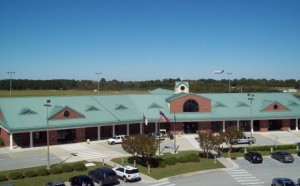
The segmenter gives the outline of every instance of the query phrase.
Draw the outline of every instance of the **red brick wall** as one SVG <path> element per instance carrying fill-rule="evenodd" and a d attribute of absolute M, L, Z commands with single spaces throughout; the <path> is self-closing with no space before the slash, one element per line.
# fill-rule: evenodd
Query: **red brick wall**
<path fill-rule="evenodd" d="M 266 109 L 263 110 L 265 111 L 283 111 L 287 110 L 287 108 L 277 102 L 274 103 L 266 108 Z M 274 105 L 277 105 L 279 107 L 276 109 L 274 109 Z"/>
<path fill-rule="evenodd" d="M 9 146 L 9 141 L 10 137 L 9 139 L 9 133 L 8 133 L 4 130 L 0 128 L 0 138 L 3 140 L 4 146 Z"/>
<path fill-rule="evenodd" d="M 280 130 L 285 131 L 289 131 L 290 127 L 290 121 L 291 123 L 290 119 L 286 119 L 282 120 L 282 129 Z"/>
<path fill-rule="evenodd" d="M 201 132 L 207 132 L 211 131 L 211 122 L 198 122 L 198 131 Z"/>
<path fill-rule="evenodd" d="M 57 140 L 57 131 L 56 130 L 54 131 L 49 131 L 49 145 L 56 145 L 58 143 Z"/>
<path fill-rule="evenodd" d="M 78 128 L 76 129 L 75 130 L 76 142 L 85 142 L 86 140 L 85 132 L 85 128 Z"/>
<path fill-rule="evenodd" d="M 193 100 L 197 102 L 199 106 L 200 109 L 199 112 L 211 112 L 211 100 L 198 96 L 190 94 L 189 95 L 182 97 L 178 99 L 174 100 L 170 103 L 170 112 L 183 112 L 183 107 L 184 103 L 188 100 Z"/>
<path fill-rule="evenodd" d="M 174 123 L 170 123 L 170 131 L 174 132 L 174 124 L 175 126 L 175 131 L 176 135 L 183 134 L 184 133 L 183 128 L 183 123 L 181 122 L 176 122 L 176 124 Z"/>
<path fill-rule="evenodd" d="M 259 123 L 261 133 L 262 132 L 267 132 L 268 130 L 268 120 L 260 120 Z"/>
<path fill-rule="evenodd" d="M 57 114 L 50 119 L 50 120 L 53 119 L 68 119 L 79 118 L 83 117 L 81 115 L 77 113 L 70 109 L 64 109 L 63 111 Z M 64 116 L 64 113 L 65 111 L 69 111 L 69 116 L 67 117 Z"/>

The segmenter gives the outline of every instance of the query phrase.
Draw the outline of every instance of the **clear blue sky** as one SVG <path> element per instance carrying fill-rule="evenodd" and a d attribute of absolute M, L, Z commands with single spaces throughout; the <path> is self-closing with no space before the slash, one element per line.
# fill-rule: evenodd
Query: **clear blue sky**
<path fill-rule="evenodd" d="M 158 0 L 0 0 L 0 79 L 9 79 L 8 71 L 14 71 L 13 79 L 56 79 L 97 80 L 96 72 L 101 72 L 103 77 L 108 80 L 133 81 L 152 80 L 169 78 L 198 79 L 204 78 L 225 79 L 229 77 L 228 72 L 232 73 L 230 79 L 238 78 L 295 79 L 300 80 L 300 0 Z M 213 70 L 225 69 L 223 74 L 213 74 Z"/>

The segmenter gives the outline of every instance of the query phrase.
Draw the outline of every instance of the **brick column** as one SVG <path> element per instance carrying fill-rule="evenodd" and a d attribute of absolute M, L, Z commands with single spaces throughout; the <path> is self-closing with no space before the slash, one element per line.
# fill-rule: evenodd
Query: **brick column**
<path fill-rule="evenodd" d="M 75 133 L 76 137 L 74 138 L 76 138 L 76 142 L 85 142 L 86 141 L 85 132 L 85 128 L 77 128 L 79 129 L 75 129 Z"/>

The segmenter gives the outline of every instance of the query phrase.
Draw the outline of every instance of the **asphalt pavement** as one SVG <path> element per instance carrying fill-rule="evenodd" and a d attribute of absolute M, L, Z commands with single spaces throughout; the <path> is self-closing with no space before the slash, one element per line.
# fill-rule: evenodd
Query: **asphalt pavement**
<path fill-rule="evenodd" d="M 98 141 L 93 141 L 89 143 L 82 143 L 58 145 L 50 146 L 50 160 L 51 164 L 66 162 L 74 162 L 83 160 L 103 162 L 112 166 L 117 166 L 111 159 L 119 157 L 123 157 L 130 156 L 130 154 L 126 153 L 119 144 L 113 145 L 108 145 L 105 139 Z M 0 148 L 0 171 L 43 165 L 47 165 L 47 147 L 43 147 L 23 148 L 17 147 L 11 150 L 7 147 Z M 271 131 L 269 132 L 254 132 L 253 135 L 256 139 L 256 143 L 253 145 L 258 145 L 291 144 L 300 143 L 300 131 L 293 131 L 289 132 L 283 131 Z M 174 141 L 167 138 L 160 143 L 160 154 L 167 153 L 165 152 L 174 153 L 175 151 L 200 150 L 199 143 L 195 140 L 196 134 L 178 135 Z M 227 169 L 233 169 L 238 167 L 235 162 L 228 158 L 217 158 Z M 156 180 L 147 175 L 142 175 L 142 181 L 148 183 L 155 182 Z M 240 145 L 244 147 L 248 145 Z"/>

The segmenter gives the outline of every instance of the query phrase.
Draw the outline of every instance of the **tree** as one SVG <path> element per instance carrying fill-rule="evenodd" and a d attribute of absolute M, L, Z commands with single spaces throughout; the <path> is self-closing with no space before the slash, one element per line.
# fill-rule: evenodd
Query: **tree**
<path fill-rule="evenodd" d="M 153 136 L 138 134 L 139 135 L 134 135 L 130 136 L 123 140 L 122 144 L 122 148 L 133 156 L 139 156 L 143 158 L 149 158 L 153 157 L 156 153 L 158 147 L 158 143 Z"/>
<path fill-rule="evenodd" d="M 198 141 L 200 145 L 200 146 L 203 150 L 205 155 L 206 155 L 206 158 L 209 158 L 210 149 L 211 150 L 216 147 L 223 143 L 222 135 L 221 137 L 219 134 L 215 133 L 208 131 L 210 132 L 201 133 L 200 131 L 198 134 Z"/>
<path fill-rule="evenodd" d="M 239 129 L 235 126 L 231 126 L 227 128 L 226 128 L 225 132 L 221 132 L 220 134 L 222 137 L 224 143 L 226 143 L 226 144 L 229 148 L 228 153 L 228 157 L 231 157 L 232 147 L 235 144 L 236 140 L 237 139 L 243 137 L 243 135 L 244 135 L 242 130 L 237 130 Z"/>

